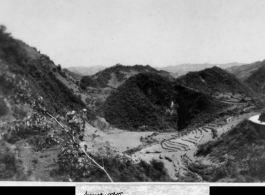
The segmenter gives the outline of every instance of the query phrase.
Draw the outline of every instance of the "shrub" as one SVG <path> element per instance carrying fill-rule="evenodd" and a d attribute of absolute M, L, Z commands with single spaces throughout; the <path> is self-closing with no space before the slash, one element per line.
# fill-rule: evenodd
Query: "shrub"
<path fill-rule="evenodd" d="M 57 67 L 57 68 L 60 73 L 62 69 L 60 63 Z"/>
<path fill-rule="evenodd" d="M 24 171 L 22 165 L 21 161 L 18 160 L 12 152 L 3 141 L 0 141 L 0 180 L 6 181 L 9 180 L 26 180 L 26 178 L 23 172 Z"/>
<path fill-rule="evenodd" d="M 6 114 L 8 110 L 8 108 L 3 98 L 0 98 L 0 117 Z"/>

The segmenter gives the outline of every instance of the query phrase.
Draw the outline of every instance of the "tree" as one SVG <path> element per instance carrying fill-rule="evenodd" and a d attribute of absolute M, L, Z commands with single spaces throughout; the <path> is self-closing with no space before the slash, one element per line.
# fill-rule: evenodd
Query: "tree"
<path fill-rule="evenodd" d="M 61 66 L 60 63 L 57 67 L 59 71 L 63 70 L 61 68 Z"/>
<path fill-rule="evenodd" d="M 54 141 L 58 143 L 58 142 L 62 144 L 63 146 L 61 149 L 63 154 L 64 153 L 69 153 L 69 155 L 73 158 L 70 160 L 74 160 L 74 162 L 80 163 L 75 165 L 78 166 L 80 165 L 83 166 L 84 158 L 84 154 L 89 161 L 90 161 L 90 165 L 92 164 L 102 170 L 107 176 L 110 181 L 113 182 L 112 178 L 110 176 L 103 166 L 99 165 L 86 151 L 87 149 L 87 145 L 84 145 L 84 147 L 81 147 L 81 143 L 83 140 L 85 125 L 85 120 L 87 112 L 87 111 L 88 110 L 84 109 L 79 113 L 75 112 L 77 111 L 68 112 L 65 117 L 67 124 L 68 128 L 66 127 L 61 123 L 51 114 L 43 107 L 43 103 L 42 100 L 38 99 L 39 101 L 34 102 L 34 108 L 46 115 L 47 115 L 53 119 L 61 128 L 63 132 L 57 131 L 54 130 L 51 135 L 51 137 Z M 62 135 L 62 133 L 66 133 L 67 136 L 60 136 L 58 135 Z M 64 162 L 60 163 L 64 164 Z"/>
<path fill-rule="evenodd" d="M 6 26 L 2 25 L 0 25 L 0 32 L 4 33 L 6 30 L 7 29 Z"/>

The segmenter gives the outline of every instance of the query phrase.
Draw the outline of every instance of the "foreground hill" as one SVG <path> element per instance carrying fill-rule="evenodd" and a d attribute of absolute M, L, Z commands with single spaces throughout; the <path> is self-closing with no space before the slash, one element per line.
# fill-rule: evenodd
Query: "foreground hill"
<path fill-rule="evenodd" d="M 241 63 L 233 62 L 235 63 L 221 64 L 207 64 L 209 63 L 201 64 L 182 64 L 174 66 L 169 66 L 158 68 L 156 69 L 160 70 L 164 70 L 172 73 L 176 73 L 179 77 L 180 76 L 187 74 L 189 72 L 194 71 L 198 71 L 202 70 L 206 68 L 211 68 L 215 66 L 217 66 L 223 69 L 233 66 L 239 66 L 243 64 Z"/>
<path fill-rule="evenodd" d="M 228 72 L 233 74 L 239 79 L 242 81 L 244 81 L 253 73 L 261 67 L 264 66 L 265 62 L 265 61 L 259 61 L 251 64 L 247 64 L 239 66 L 234 66 L 224 69 Z"/>
<path fill-rule="evenodd" d="M 197 152 L 197 157 L 204 157 L 205 161 L 204 162 L 210 161 L 217 165 L 214 168 L 202 162 L 193 163 L 189 165 L 189 169 L 194 172 L 200 175 L 205 181 L 210 182 L 265 182 L 265 168 L 264 159 L 265 143 L 264 136 L 262 136 L 252 123 L 246 120 L 239 124 L 231 130 L 224 134 L 218 139 L 205 144 L 200 146 L 199 150 Z"/>
<path fill-rule="evenodd" d="M 80 84 L 82 88 L 91 87 L 106 87 L 117 88 L 129 78 L 137 74 L 146 72 L 159 74 L 165 77 L 167 77 L 171 79 L 175 78 L 169 73 L 165 71 L 159 71 L 155 69 L 148 65 L 144 66 L 142 65 L 126 66 L 118 64 L 116 65 L 105 69 L 92 76 L 87 76 L 83 77 Z"/>
<path fill-rule="evenodd" d="M 210 116 L 226 107 L 226 105 L 209 96 L 182 86 L 175 83 L 166 78 L 154 73 L 142 73 L 130 78 L 113 93 L 109 96 L 103 105 L 100 110 L 109 123 L 117 127 L 125 129 L 137 130 L 155 130 L 159 131 L 172 130 L 182 129 L 196 120 L 198 122 L 201 118 L 201 122 L 206 121 Z"/>

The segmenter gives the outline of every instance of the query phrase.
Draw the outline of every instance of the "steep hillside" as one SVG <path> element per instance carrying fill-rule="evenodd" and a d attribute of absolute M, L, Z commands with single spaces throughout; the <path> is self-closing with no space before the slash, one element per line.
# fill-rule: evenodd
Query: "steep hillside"
<path fill-rule="evenodd" d="M 204 157 L 218 165 L 214 167 L 207 165 L 202 162 L 194 163 L 190 165 L 189 169 L 194 172 L 199 174 L 205 181 L 212 182 L 265 182 L 265 166 L 264 161 L 265 141 L 259 133 L 255 128 L 253 124 L 246 120 L 239 124 L 231 130 L 221 136 L 218 140 L 212 141 L 201 146 L 197 152 L 197 156 Z"/>
<path fill-rule="evenodd" d="M 83 66 L 72 67 L 66 68 L 72 72 L 83 76 L 87 76 L 88 74 L 88 76 L 93 75 L 106 68 L 107 68 L 106 66 L 102 66 L 98 65 L 98 66 L 87 67 Z"/>
<path fill-rule="evenodd" d="M 31 180 L 45 180 L 54 181 L 49 176 L 49 172 L 57 167 L 52 165 L 52 159 L 56 157 L 60 150 L 50 135 L 56 128 L 49 116 L 44 115 L 42 111 L 47 111 L 55 116 L 59 114 L 65 115 L 69 110 L 86 108 L 84 103 L 77 97 L 63 84 L 58 80 L 56 74 L 63 74 L 59 66 L 55 66 L 53 62 L 46 56 L 39 53 L 36 49 L 29 46 L 21 41 L 14 39 L 10 34 L 5 32 L 5 29 L 1 25 L 0 30 L 0 120 L 1 125 L 0 130 L 1 134 L 0 139 L 1 150 L 0 151 L 0 165 L 1 169 L 0 180 L 17 180 L 22 181 Z M 38 155 L 46 155 L 42 159 L 32 152 L 43 148 L 53 148 L 52 152 L 46 150 Z M 47 168 L 39 167 L 35 167 L 38 164 Z M 42 108 L 41 111 L 36 108 Z"/>
<path fill-rule="evenodd" d="M 250 88 L 243 83 L 238 80 L 235 76 L 218 67 L 212 67 L 214 68 L 210 68 L 197 72 L 191 72 L 186 75 L 180 77 L 175 81 L 181 85 L 186 86 L 193 89 L 209 95 L 217 97 L 224 96 L 228 94 L 237 94 L 243 98 L 244 96 L 251 97 L 253 96 L 253 93 Z"/>
<path fill-rule="evenodd" d="M 56 75 L 61 73 L 61 69 L 54 64 L 47 56 L 41 54 L 21 41 L 14 39 L 8 34 L 2 31 L 0 33 L 0 49 L 1 67 L 6 71 L 2 71 L 2 80 L 1 84 L 2 88 L 2 93 L 7 94 L 9 90 L 8 86 L 3 87 L 9 74 L 13 74 L 17 77 L 21 77 L 28 82 L 28 90 L 33 91 L 30 93 L 37 95 L 42 96 L 44 100 L 45 107 L 52 112 L 63 113 L 61 112 L 66 112 L 67 109 L 72 109 L 85 107 L 85 104 L 76 96 L 63 84 L 58 79 Z"/>
<path fill-rule="evenodd" d="M 263 61 L 261 62 L 259 61 L 251 64 L 247 64 L 239 66 L 234 66 L 224 69 L 228 72 L 233 74 L 239 79 L 242 81 L 244 81 L 253 73 L 261 67 L 264 66 L 265 62 L 265 61 Z"/>
<path fill-rule="evenodd" d="M 125 129 L 144 130 L 155 130 L 159 131 L 172 130 L 177 130 L 185 127 L 189 124 L 192 124 L 193 120 L 202 122 L 210 118 L 209 116 L 214 114 L 226 107 L 226 105 L 210 97 L 199 92 L 194 91 L 181 86 L 165 78 L 153 73 L 141 73 L 129 79 L 115 91 L 112 95 L 108 97 L 106 101 L 100 109 L 107 121 L 114 126 Z"/>
<path fill-rule="evenodd" d="M 245 81 L 245 83 L 246 83 L 256 91 L 259 93 L 263 93 L 264 95 L 265 89 L 265 61 L 264 61 L 260 63 L 261 67 L 259 68 L 250 75 Z"/>
<path fill-rule="evenodd" d="M 179 77 L 180 76 L 187 74 L 189 72 L 194 71 L 198 71 L 202 70 L 206 68 L 211 68 L 215 66 L 217 66 L 223 69 L 233 66 L 239 66 L 243 64 L 241 63 L 233 62 L 235 63 L 221 64 L 207 64 L 209 63 L 201 64 L 182 64 L 174 66 L 170 65 L 172 66 L 160 67 L 156 69 L 160 70 L 164 70 L 172 73 L 176 73 Z"/>
<path fill-rule="evenodd" d="M 156 73 L 168 78 L 173 79 L 175 78 L 169 73 L 165 71 L 159 71 L 155 69 L 148 65 L 144 66 L 142 65 L 126 66 L 118 64 L 116 65 L 105 69 L 92 76 L 87 76 L 83 77 L 80 84 L 82 88 L 89 87 L 106 87 L 117 88 L 129 78 L 134 75 L 141 73 L 149 72 L 152 73 Z"/>

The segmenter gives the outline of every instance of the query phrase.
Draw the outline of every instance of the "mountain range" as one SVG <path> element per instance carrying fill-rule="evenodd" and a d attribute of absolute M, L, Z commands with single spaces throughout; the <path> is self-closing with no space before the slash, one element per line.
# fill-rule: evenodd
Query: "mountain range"
<path fill-rule="evenodd" d="M 158 70 L 163 70 L 169 72 L 175 77 L 183 75 L 191 71 L 198 71 L 202 70 L 206 68 L 210 68 L 216 66 L 217 66 L 223 69 L 226 69 L 230 67 L 236 67 L 244 64 L 242 63 L 232 62 L 234 63 L 220 64 L 210 64 L 206 63 L 202 64 L 181 64 L 173 66 L 173 65 L 162 67 L 153 67 Z M 69 70 L 80 75 L 86 76 L 86 75 L 90 76 L 95 74 L 109 67 L 104 66 L 101 66 L 100 65 L 96 66 L 88 67 L 82 66 L 72 67 L 66 68 Z"/>
<path fill-rule="evenodd" d="M 198 71 L 202 70 L 206 68 L 211 68 L 215 66 L 219 67 L 223 69 L 225 69 L 232 66 L 238 66 L 243 65 L 242 63 L 232 62 L 234 63 L 220 64 L 211 64 L 207 63 L 201 64 L 182 64 L 173 66 L 173 65 L 162 67 L 156 67 L 156 69 L 160 70 L 164 70 L 169 72 L 177 74 L 179 76 L 185 75 L 187 73 L 193 71 Z"/>

